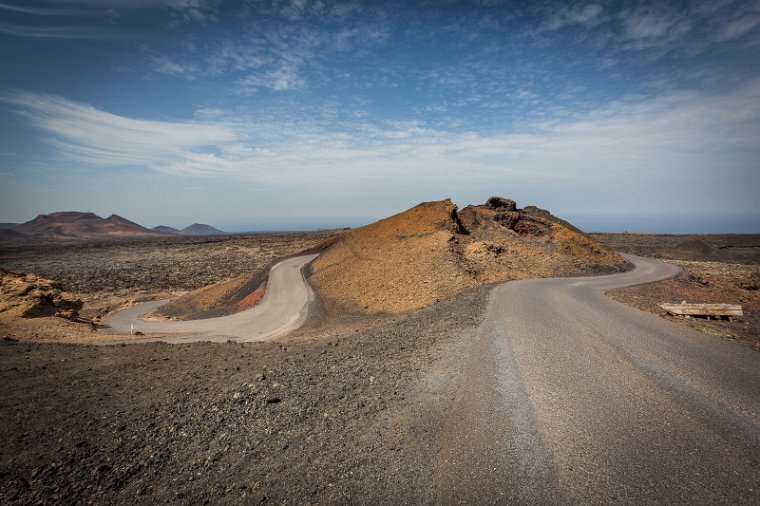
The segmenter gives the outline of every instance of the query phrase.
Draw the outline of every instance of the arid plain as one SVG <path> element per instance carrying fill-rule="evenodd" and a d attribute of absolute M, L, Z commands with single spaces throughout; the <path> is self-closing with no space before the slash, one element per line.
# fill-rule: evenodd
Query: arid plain
<path fill-rule="evenodd" d="M 666 236 L 631 234 L 585 234 L 538 208 L 517 209 L 512 200 L 494 200 L 458 211 L 451 201 L 429 202 L 361 229 L 297 233 L 189 237 L 167 236 L 113 240 L 5 242 L 0 248 L 0 266 L 60 282 L 63 290 L 84 301 L 77 321 L 48 315 L 22 319 L 7 309 L 0 320 L 0 357 L 3 425 L 0 493 L 4 501 L 24 504 L 101 502 L 118 503 L 440 503 L 441 436 L 461 382 L 463 353 L 471 346 L 494 286 L 502 281 L 627 271 L 631 265 L 613 251 L 663 259 L 683 269 L 674 279 L 610 291 L 609 296 L 626 304 L 663 315 L 658 303 L 669 301 L 742 303 L 746 315 L 734 322 L 697 319 L 682 321 L 716 340 L 736 341 L 747 354 L 760 351 L 758 280 L 760 276 L 760 236 Z M 161 343 L 101 346 L 109 341 L 161 337 L 110 334 L 101 319 L 109 312 L 147 299 L 174 298 L 174 304 L 151 318 L 190 319 L 230 314 L 252 293 L 265 290 L 268 269 L 279 260 L 305 252 L 322 254 L 304 273 L 318 294 L 302 327 L 271 342 L 169 345 Z"/>

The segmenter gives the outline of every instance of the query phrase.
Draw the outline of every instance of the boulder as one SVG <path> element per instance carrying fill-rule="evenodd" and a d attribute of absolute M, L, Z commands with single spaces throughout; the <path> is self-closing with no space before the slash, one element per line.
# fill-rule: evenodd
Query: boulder
<path fill-rule="evenodd" d="M 489 209 L 496 211 L 509 212 L 513 212 L 517 210 L 516 202 L 513 200 L 495 196 L 489 198 L 486 202 L 485 206 Z"/>

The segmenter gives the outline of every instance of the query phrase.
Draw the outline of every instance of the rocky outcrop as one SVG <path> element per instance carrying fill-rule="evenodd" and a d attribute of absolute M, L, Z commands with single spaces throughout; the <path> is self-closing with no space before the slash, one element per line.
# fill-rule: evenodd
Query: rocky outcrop
<path fill-rule="evenodd" d="M 0 312 L 23 318 L 54 316 L 76 320 L 83 305 L 81 300 L 63 290 L 60 283 L 33 275 L 0 269 Z"/>
<path fill-rule="evenodd" d="M 486 208 L 496 211 L 513 212 L 517 210 L 517 203 L 513 200 L 495 196 L 488 199 L 485 205 Z"/>

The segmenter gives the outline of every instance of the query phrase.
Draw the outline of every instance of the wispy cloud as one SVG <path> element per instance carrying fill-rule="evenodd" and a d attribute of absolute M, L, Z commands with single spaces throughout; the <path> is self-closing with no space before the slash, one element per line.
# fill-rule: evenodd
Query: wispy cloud
<path fill-rule="evenodd" d="M 545 18 L 531 33 L 539 40 L 556 35 L 551 33 L 561 29 L 574 30 L 577 37 L 597 47 L 603 47 L 615 53 L 638 53 L 648 60 L 657 60 L 669 55 L 675 56 L 698 55 L 717 45 L 750 38 L 753 46 L 760 46 L 760 3 L 737 0 L 710 0 L 682 3 L 646 1 L 641 2 L 613 4 L 578 3 L 557 8 L 555 4 L 540 4 L 537 8 Z"/>
<path fill-rule="evenodd" d="M 744 16 L 725 23 L 719 30 L 716 36 L 716 39 L 721 42 L 737 39 L 749 33 L 757 27 L 760 26 L 760 8 L 758 8 L 757 12 L 753 15 Z"/>
<path fill-rule="evenodd" d="M 116 37 L 117 35 L 113 32 L 104 28 L 93 26 L 35 26 L 11 23 L 0 23 L 0 33 L 19 37 L 34 38 L 71 39 L 99 39 Z"/>
<path fill-rule="evenodd" d="M 28 4 L 20 5 L 4 3 L 0 3 L 0 10 L 18 13 L 49 17 L 54 16 L 88 16 L 95 15 L 96 11 L 89 9 L 85 9 L 65 7 L 55 7 L 47 5 L 35 5 L 29 6 Z"/>
<path fill-rule="evenodd" d="M 517 181 L 522 188 L 540 188 L 547 196 L 563 193 L 567 187 L 584 186 L 584 195 L 597 195 L 609 205 L 641 193 L 638 198 L 664 198 L 659 189 L 669 188 L 673 198 L 680 193 L 684 208 L 700 207 L 688 191 L 717 184 L 735 186 L 737 191 L 760 184 L 755 164 L 760 152 L 756 140 L 760 132 L 760 80 L 753 80 L 727 93 L 713 94 L 678 91 L 652 99 L 611 102 L 590 112 L 531 124 L 520 130 L 483 133 L 435 127 L 422 120 L 395 122 L 341 121 L 340 126 L 323 126 L 319 122 L 284 118 L 261 122 L 228 110 L 199 110 L 196 121 L 158 121 L 127 118 L 54 96 L 23 93 L 4 97 L 33 125 L 42 131 L 46 140 L 66 161 L 94 169 L 147 169 L 173 175 L 246 180 L 250 184 L 287 186 L 309 185 L 313 192 L 335 192 L 337 187 L 348 189 L 376 185 L 381 192 L 400 182 L 418 188 L 435 181 L 446 181 L 446 187 L 466 187 L 476 181 L 482 185 L 510 185 Z"/>
<path fill-rule="evenodd" d="M 638 50 L 647 50 L 658 49 L 664 53 L 671 50 L 694 28 L 695 20 L 687 13 L 673 10 L 665 7 L 661 8 L 653 7 L 640 7 L 633 10 L 623 10 L 619 15 L 622 25 L 622 39 L 626 48 Z"/>
<path fill-rule="evenodd" d="M 248 15 L 253 13 L 279 17 L 292 21 L 298 21 L 308 18 L 328 18 L 343 19 L 360 13 L 369 3 L 365 1 L 364 5 L 360 2 L 352 0 L 344 1 L 339 0 L 325 1 L 295 0 L 244 0 L 244 14 Z"/>
<path fill-rule="evenodd" d="M 147 10 L 165 10 L 171 17 L 170 24 L 189 23 L 205 24 L 215 20 L 219 0 L 86 0 L 31 0 L 22 2 L 0 2 L 0 11 L 8 14 L 8 19 L 0 23 L 0 33 L 19 37 L 73 39 L 108 38 L 130 32 L 112 22 L 123 13 L 134 13 Z M 65 20 L 66 24 L 60 24 Z"/>
<path fill-rule="evenodd" d="M 541 28 L 547 30 L 556 30 L 568 25 L 579 24 L 577 25 L 593 26 L 602 21 L 603 8 L 597 4 L 577 4 L 573 6 L 566 6 L 561 8 L 548 18 Z"/>
<path fill-rule="evenodd" d="M 217 11 L 219 0 L 163 0 L 163 3 L 172 10 L 175 15 L 175 20 L 179 22 L 203 24 L 208 24 L 217 20 Z"/>
<path fill-rule="evenodd" d="M 134 9 L 148 9 L 167 8 L 180 11 L 187 10 L 212 11 L 216 10 L 221 0 L 57 0 L 49 1 L 31 0 L 35 3 L 39 4 L 62 3 L 87 7 L 94 9 L 121 9 L 125 10 Z"/>
<path fill-rule="evenodd" d="M 363 22 L 337 28 L 314 25 L 287 24 L 271 29 L 264 21 L 253 24 L 239 40 L 225 39 L 212 42 L 203 47 L 180 51 L 177 56 L 157 55 L 153 54 L 148 57 L 152 72 L 192 79 L 224 76 L 233 81 L 237 95 L 248 95 L 264 89 L 275 91 L 301 90 L 309 84 L 306 74 L 317 76 L 334 72 L 329 60 L 337 55 L 350 55 L 354 58 L 361 58 L 365 50 L 382 44 L 388 37 L 387 29 L 380 25 Z"/>
<path fill-rule="evenodd" d="M 179 63 L 166 56 L 154 56 L 156 55 L 150 57 L 151 66 L 154 71 L 161 74 L 173 76 L 182 76 L 190 80 L 194 79 L 198 73 L 198 69 L 196 65 L 191 63 Z"/>
<path fill-rule="evenodd" d="M 154 170 L 167 173 L 193 175 L 234 172 L 231 162 L 235 159 L 234 153 L 237 148 L 238 135 L 225 124 L 186 122 L 173 122 L 142 120 L 123 117 L 99 110 L 90 106 L 55 96 L 29 93 L 2 96 L 3 101 L 13 104 L 30 123 L 44 132 L 46 141 L 66 159 L 93 167 L 123 167 Z"/>
<path fill-rule="evenodd" d="M 286 64 L 273 69 L 257 73 L 253 73 L 237 81 L 237 89 L 240 94 L 251 94 L 263 88 L 267 88 L 276 91 L 281 91 L 296 90 L 302 88 L 306 85 L 306 81 L 300 74 L 297 66 Z"/>

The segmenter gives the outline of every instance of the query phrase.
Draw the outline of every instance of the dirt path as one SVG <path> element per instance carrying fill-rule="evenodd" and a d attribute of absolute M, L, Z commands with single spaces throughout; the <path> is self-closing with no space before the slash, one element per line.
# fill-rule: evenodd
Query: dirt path
<path fill-rule="evenodd" d="M 629 257 L 637 265 L 633 272 L 595 278 L 565 278 L 510 282 L 494 289 L 484 321 L 462 367 L 458 392 L 441 434 L 437 476 L 439 504 L 758 504 L 760 500 L 760 390 L 760 355 L 646 313 L 622 305 L 604 296 L 605 290 L 663 279 L 678 273 L 677 267 L 648 259 Z"/>
<path fill-rule="evenodd" d="M 168 301 L 157 301 L 140 304 L 109 316 L 104 322 L 112 332 L 126 334 L 132 330 L 147 333 L 176 333 L 177 335 L 152 339 L 144 339 L 140 342 L 154 342 L 183 343 L 201 341 L 212 341 L 223 342 L 229 340 L 242 342 L 261 341 L 281 335 L 299 326 L 305 318 L 309 303 L 313 298 L 313 293 L 303 275 L 302 268 L 319 255 L 306 255 L 285 260 L 277 264 L 271 269 L 265 295 L 261 302 L 252 308 L 229 316 L 189 321 L 145 321 L 140 316 L 166 303 Z"/>

